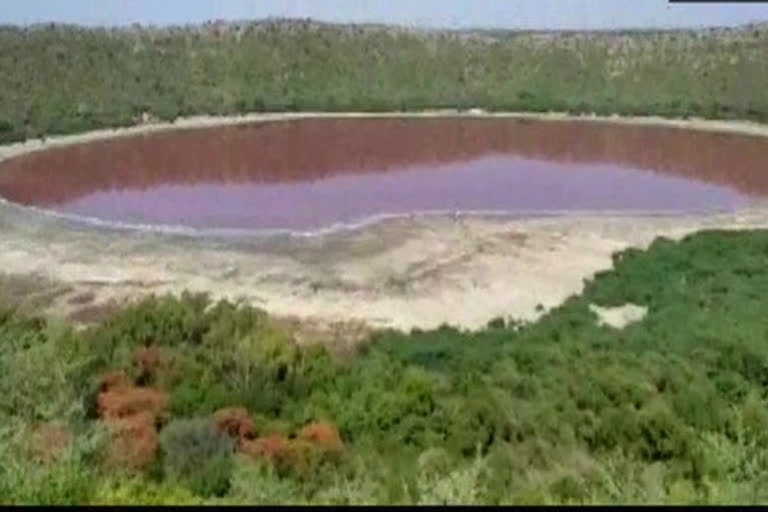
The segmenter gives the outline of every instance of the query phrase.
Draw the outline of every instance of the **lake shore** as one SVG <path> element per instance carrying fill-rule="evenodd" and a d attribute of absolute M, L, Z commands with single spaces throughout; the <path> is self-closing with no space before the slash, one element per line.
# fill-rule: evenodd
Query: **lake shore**
<path fill-rule="evenodd" d="M 613 252 L 630 247 L 646 247 L 657 235 L 676 239 L 703 229 L 745 229 L 768 228 L 768 209 L 759 204 L 749 210 L 701 215 L 615 215 L 592 212 L 531 218 L 509 218 L 485 215 L 420 215 L 385 219 L 349 229 L 331 230 L 311 236 L 191 236 L 182 232 L 164 232 L 88 224 L 7 203 L 0 203 L 0 266 L 6 274 L 40 276 L 63 285 L 66 290 L 50 300 L 49 313 L 76 318 L 101 305 L 135 299 L 148 293 L 180 293 L 185 290 L 209 292 L 215 298 L 241 299 L 279 316 L 296 317 L 324 325 L 351 324 L 397 329 L 430 328 L 446 323 L 469 329 L 480 327 L 495 316 L 532 320 L 582 289 L 583 279 L 611 267 Z M 0 147 L 0 160 L 58 146 L 164 130 L 202 128 L 232 124 L 323 117 L 505 117 L 522 119 L 630 123 L 768 136 L 768 126 L 747 122 L 580 116 L 557 114 L 490 113 L 472 110 L 464 112 L 444 111 L 404 114 L 330 113 L 260 114 L 232 117 L 196 117 L 165 123 L 51 138 Z M 89 296 L 87 305 L 74 299 Z"/>

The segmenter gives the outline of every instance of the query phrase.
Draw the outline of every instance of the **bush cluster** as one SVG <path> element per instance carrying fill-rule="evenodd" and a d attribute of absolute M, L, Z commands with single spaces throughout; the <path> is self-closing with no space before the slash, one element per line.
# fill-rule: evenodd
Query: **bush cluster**
<path fill-rule="evenodd" d="M 658 238 L 647 251 L 629 250 L 615 255 L 615 269 L 596 275 L 582 291 L 531 325 L 492 321 L 486 329 L 468 332 L 446 326 L 431 331 L 377 332 L 352 355 L 339 359 L 320 345 L 301 347 L 262 310 L 227 302 L 212 303 L 204 296 L 150 297 L 81 332 L 9 311 L 0 316 L 0 502 L 9 503 L 491 503 L 756 503 L 768 500 L 768 349 L 765 293 L 768 282 L 768 232 L 711 232 L 690 236 L 678 242 Z M 628 302 L 648 306 L 646 318 L 621 330 L 598 325 L 589 305 L 613 306 Z"/>
<path fill-rule="evenodd" d="M 219 26 L 112 29 L 49 25 L 21 28 L 0 26 L 0 143 L 88 130 L 131 125 L 148 119 L 169 121 L 189 115 L 229 115 L 247 112 L 318 111 L 403 111 L 446 108 L 544 112 L 555 111 L 585 113 L 768 120 L 764 91 L 768 85 L 768 63 L 764 57 L 768 31 L 762 26 L 715 31 L 560 34 L 479 33 L 472 36 L 459 32 L 421 33 L 385 27 L 356 27 L 297 22 L 267 22 Z"/>

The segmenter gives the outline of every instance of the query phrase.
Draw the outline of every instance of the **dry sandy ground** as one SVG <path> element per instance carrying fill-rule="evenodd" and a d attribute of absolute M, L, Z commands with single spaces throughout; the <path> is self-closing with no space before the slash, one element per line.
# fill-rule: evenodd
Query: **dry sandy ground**
<path fill-rule="evenodd" d="M 60 284 L 58 292 L 51 295 L 50 312 L 84 318 L 96 305 L 133 298 L 148 293 L 205 291 L 217 298 L 243 299 L 276 315 L 300 317 L 325 326 L 347 324 L 408 329 L 413 327 L 430 328 L 445 323 L 468 328 L 480 327 L 496 316 L 530 320 L 582 289 L 584 279 L 611 266 L 611 254 L 629 246 L 645 247 L 657 236 L 677 238 L 704 228 L 768 228 L 768 208 L 758 205 L 749 210 L 705 216 L 633 217 L 598 214 L 530 219 L 471 216 L 424 216 L 386 220 L 365 227 L 311 236 L 194 236 L 91 226 L 0 202 L 0 270 L 6 274 L 39 276 Z M 173 125 L 135 128 L 38 141 L 0 148 L 0 160 L 23 152 L 144 130 L 170 129 Z M 768 135 L 768 127 L 747 123 L 645 119 L 620 119 L 624 122 L 661 124 Z M 233 119 L 196 118 L 175 123 L 182 127 L 223 124 Z M 243 116 L 234 122 L 303 117 L 320 114 Z M 565 118 L 559 114 L 537 116 L 515 114 L 522 117 Z M 431 113 L 422 115 L 456 115 L 452 113 Z"/>

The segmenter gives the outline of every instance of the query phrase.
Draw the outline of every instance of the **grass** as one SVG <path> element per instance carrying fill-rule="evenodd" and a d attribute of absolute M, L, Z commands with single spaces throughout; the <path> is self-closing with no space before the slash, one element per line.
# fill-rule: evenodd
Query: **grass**
<path fill-rule="evenodd" d="M 716 31 L 539 34 L 533 33 L 497 33 L 417 32 L 377 26 L 361 27 L 311 23 L 270 21 L 266 22 L 194 27 L 110 29 L 54 25 L 0 28 L 0 142 L 134 124 L 145 114 L 151 119 L 173 120 L 179 116 L 270 111 L 394 111 L 436 108 L 483 108 L 488 110 L 593 112 L 603 114 L 690 116 L 768 120 L 768 104 L 763 93 L 768 85 L 768 62 L 763 57 L 768 34 L 766 25 Z"/>
<path fill-rule="evenodd" d="M 582 292 L 531 325 L 493 321 L 484 329 L 467 333 L 447 326 L 431 331 L 378 331 L 352 355 L 339 360 L 319 346 L 299 347 L 282 325 L 260 310 L 224 302 L 210 305 L 204 296 L 149 298 L 83 331 L 14 313 L 0 315 L 0 503 L 301 503 L 324 504 L 367 503 L 742 503 L 768 503 L 768 349 L 765 293 L 768 282 L 768 231 L 709 231 L 675 242 L 659 238 L 645 251 L 631 249 L 615 255 L 615 268 L 591 279 Z M 616 306 L 630 301 L 648 307 L 648 316 L 622 330 L 599 326 L 588 305 Z M 222 409 L 241 406 L 240 431 L 228 445 L 205 425 L 221 425 Z M 63 425 L 70 441 L 59 447 L 37 447 L 35 432 L 52 424 Z M 109 459 L 121 445 L 150 457 L 140 466 L 109 466 Z M 105 374 L 122 370 L 124 382 L 105 394 L 99 384 Z M 151 409 L 158 413 L 144 429 L 118 429 Z M 337 430 L 344 450 L 332 453 L 321 440 Z M 186 464 L 187 446 L 197 447 L 195 465 Z M 321 437 L 307 437 L 307 424 L 312 426 Z"/>

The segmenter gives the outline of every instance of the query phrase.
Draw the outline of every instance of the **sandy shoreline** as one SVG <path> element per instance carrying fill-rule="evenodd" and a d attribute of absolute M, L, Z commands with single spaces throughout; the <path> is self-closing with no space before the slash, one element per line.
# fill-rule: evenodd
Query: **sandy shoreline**
<path fill-rule="evenodd" d="M 677 238 L 702 229 L 768 228 L 768 208 L 758 206 L 746 211 L 706 215 L 646 216 L 575 215 L 522 219 L 479 216 L 417 216 L 384 220 L 355 229 L 330 232 L 311 237 L 191 237 L 174 234 L 92 226 L 0 202 L 0 266 L 6 274 L 36 274 L 65 284 L 68 289 L 52 302 L 51 312 L 66 316 L 83 307 L 72 299 L 90 293 L 93 304 L 133 298 L 148 293 L 179 293 L 185 289 L 210 292 L 213 297 L 240 298 L 276 314 L 313 319 L 328 324 L 336 322 L 363 322 L 374 327 L 429 328 L 445 323 L 475 329 L 498 315 L 531 321 L 541 314 L 537 307 L 552 308 L 582 288 L 583 279 L 611 266 L 611 253 L 629 247 L 644 247 L 658 236 Z M 647 124 L 768 136 L 768 126 L 745 122 L 667 120 L 658 118 L 578 117 L 555 114 L 484 113 L 439 111 L 420 114 L 256 114 L 231 118 L 189 118 L 170 123 L 94 132 L 0 147 L 0 160 L 56 146 L 160 130 L 208 127 L 227 124 L 313 117 L 415 117 L 442 116 L 501 117 Z"/>

